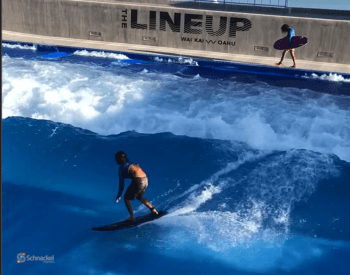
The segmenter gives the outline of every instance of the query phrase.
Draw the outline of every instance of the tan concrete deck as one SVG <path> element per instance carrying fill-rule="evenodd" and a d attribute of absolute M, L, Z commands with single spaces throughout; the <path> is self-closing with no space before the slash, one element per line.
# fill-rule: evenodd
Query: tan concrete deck
<path fill-rule="evenodd" d="M 196 58 L 204 58 L 216 60 L 222 60 L 255 64 L 259 64 L 273 66 L 279 59 L 268 57 L 241 55 L 193 50 L 163 47 L 140 45 L 121 43 L 117 43 L 102 41 L 86 40 L 66 38 L 35 35 L 22 33 L 13 32 L 2 30 L 2 39 L 4 40 L 17 41 L 31 43 L 43 43 L 51 45 L 68 46 L 104 50 L 121 51 L 126 52 L 141 53 L 159 55 L 169 55 L 184 56 Z M 350 65 L 309 61 L 297 60 L 297 68 L 322 71 L 342 73 L 350 73 Z M 283 64 L 286 68 L 292 65 L 292 60 L 289 58 L 285 58 Z"/>

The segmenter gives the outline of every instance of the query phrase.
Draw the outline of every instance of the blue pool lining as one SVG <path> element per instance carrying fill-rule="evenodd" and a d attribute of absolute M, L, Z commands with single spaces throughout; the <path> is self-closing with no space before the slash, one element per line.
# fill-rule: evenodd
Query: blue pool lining
<path fill-rule="evenodd" d="M 260 75 L 266 75 L 296 78 L 301 78 L 299 76 L 316 74 L 320 75 L 335 74 L 341 75 L 345 78 L 350 79 L 350 74 L 338 72 L 322 71 L 295 68 L 283 67 L 278 67 L 266 65 L 227 61 L 223 60 L 211 59 L 210 60 L 202 58 L 188 56 L 174 55 L 165 55 L 160 52 L 158 56 L 156 53 L 150 54 L 127 52 L 98 49 L 74 47 L 70 46 L 62 46 L 42 44 L 28 43 L 17 41 L 2 40 L 2 43 L 25 46 L 23 45 L 32 46 L 36 45 L 37 49 L 36 52 L 43 52 L 47 53 L 51 49 L 53 54 L 54 52 L 65 53 L 61 55 L 63 56 L 66 54 L 67 57 L 76 51 L 81 50 L 85 50 L 89 52 L 97 51 L 106 53 L 121 54 L 125 55 L 129 58 L 147 62 L 156 62 L 155 57 L 162 58 L 175 59 L 180 57 L 185 58 L 191 58 L 193 61 L 198 63 L 199 67 L 208 68 L 223 71 L 245 73 Z M 133 64 L 133 62 L 131 61 L 128 63 Z M 140 64 L 140 62 L 134 64 Z M 188 63 L 183 65 L 189 65 Z"/>

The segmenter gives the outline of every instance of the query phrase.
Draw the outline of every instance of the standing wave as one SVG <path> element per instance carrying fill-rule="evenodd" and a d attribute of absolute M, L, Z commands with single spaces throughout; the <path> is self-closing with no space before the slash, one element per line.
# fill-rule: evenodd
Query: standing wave
<path fill-rule="evenodd" d="M 193 137 L 240 141 L 260 150 L 276 150 L 305 149 L 328 154 L 332 153 L 344 160 L 350 161 L 350 98 L 344 95 L 324 94 L 295 87 L 275 87 L 259 81 L 249 82 L 237 81 L 235 76 L 228 79 L 211 79 L 199 76 L 186 76 L 180 73 L 188 67 L 181 65 L 171 65 L 175 71 L 171 73 L 161 71 L 170 69 L 168 64 L 146 65 L 135 71 L 135 66 L 121 66 L 112 61 L 108 66 L 101 66 L 94 63 L 71 63 L 67 61 L 54 62 L 13 58 L 3 55 L 3 117 L 18 116 L 50 120 L 67 123 L 105 135 L 116 134 L 132 130 L 148 134 L 166 132 Z"/>

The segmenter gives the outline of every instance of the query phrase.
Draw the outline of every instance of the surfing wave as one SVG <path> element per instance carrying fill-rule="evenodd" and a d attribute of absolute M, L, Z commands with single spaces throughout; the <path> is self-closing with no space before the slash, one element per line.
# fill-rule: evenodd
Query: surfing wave
<path fill-rule="evenodd" d="M 338 177 L 340 173 L 332 157 L 307 151 L 292 150 L 285 153 L 272 154 L 262 157 L 250 158 L 250 162 L 256 164 L 255 168 L 242 176 L 238 164 L 233 163 L 236 168 L 224 174 L 215 181 L 205 181 L 194 189 L 192 187 L 189 196 L 175 207 L 171 207 L 171 214 L 156 222 L 172 228 L 184 228 L 190 230 L 195 226 L 197 230 L 191 231 L 196 237 L 198 242 L 207 244 L 209 248 L 219 252 L 245 243 L 249 245 L 260 240 L 271 242 L 283 242 L 290 232 L 290 224 L 295 221 L 291 218 L 294 207 L 297 203 L 307 199 L 316 191 L 318 183 L 325 179 Z M 169 202 L 173 204 L 174 198 Z M 241 174 L 237 178 L 236 173 Z"/>
<path fill-rule="evenodd" d="M 253 149 L 243 143 L 199 139 L 163 134 L 148 135 L 129 132 L 114 136 L 101 136 L 89 131 L 58 123 L 47 121 L 11 117 L 3 121 L 3 180 L 9 182 L 42 188 L 103 201 L 111 200 L 110 190 L 118 191 L 115 184 L 117 167 L 113 160 L 115 151 L 125 150 L 132 160 L 140 162 L 150 178 L 150 187 L 147 194 L 154 204 L 162 203 L 160 207 L 168 209 L 170 214 L 158 221 L 165 226 L 189 228 L 195 220 L 197 230 L 193 233 L 200 243 L 204 242 L 216 249 L 227 249 L 245 241 L 279 239 L 284 240 L 289 232 L 292 212 L 295 204 L 307 200 L 317 189 L 319 183 L 339 177 L 342 172 L 339 161 L 335 156 L 303 150 L 273 151 L 261 151 Z M 148 210 L 141 206 L 137 211 L 141 213 Z M 178 162 L 185 157 L 186 163 Z M 218 244 L 210 239 L 221 240 Z M 220 228 L 214 232 L 212 226 Z M 97 182 L 103 183 L 103 189 Z M 16 167 L 21 167 L 21 174 Z M 29 178 L 27 172 L 32 171 Z M 140 155 L 135 152 L 145 152 Z"/>
<path fill-rule="evenodd" d="M 103 135 L 116 134 L 130 130 L 146 133 L 171 132 L 175 134 L 196 137 L 243 141 L 260 150 L 283 150 L 295 148 L 312 150 L 324 153 L 333 153 L 345 160 L 350 161 L 350 117 L 349 112 L 350 98 L 342 95 L 326 95 L 290 87 L 278 88 L 262 83 L 241 83 L 233 79 L 222 81 L 208 79 L 198 74 L 188 77 L 165 73 L 154 72 L 148 67 L 137 73 L 127 67 L 114 66 L 106 68 L 81 64 L 19 60 L 3 55 L 3 94 L 3 117 L 14 116 L 21 116 L 67 123 L 93 131 Z"/>
<path fill-rule="evenodd" d="M 3 58 L 3 110 L 6 115 L 2 127 L 3 234 L 4 272 L 9 274 L 30 273 L 41 275 L 53 275 L 82 273 L 111 274 L 139 274 L 145 270 L 158 274 L 215 274 L 219 271 L 224 274 L 286 274 L 290 275 L 323 274 L 325 269 L 340 275 L 347 271 L 350 238 L 349 213 L 350 180 L 348 115 L 349 99 L 345 96 L 322 93 L 329 88 L 342 86 L 346 92 L 345 83 L 322 84 L 321 93 L 316 93 L 308 89 L 318 81 L 305 80 L 305 90 L 289 78 L 276 88 L 248 74 L 228 74 L 223 80 L 221 72 L 195 66 L 156 64 L 144 66 L 109 66 L 116 60 L 97 59 L 86 65 L 81 57 L 70 57 L 56 61 L 39 60 L 35 54 L 27 50 L 21 59 L 17 50 L 10 49 Z M 129 216 L 123 203 L 115 204 L 115 197 L 118 190 L 118 168 L 113 155 L 120 150 L 126 151 L 130 160 L 140 163 L 150 179 L 145 196 L 158 210 L 167 210 L 169 214 L 154 222 L 120 232 L 96 234 L 90 228 L 119 221 Z M 16 264 L 17 252 L 55 253 L 55 269 L 49 266 Z M 148 208 L 132 201 L 136 216 L 150 213 Z"/>
<path fill-rule="evenodd" d="M 68 250 L 59 257 L 60 268 L 83 252 L 88 257 L 99 259 L 100 247 L 117 249 L 124 253 L 128 251 L 147 251 L 167 257 L 181 259 L 184 250 L 187 258 L 192 254 L 202 259 L 208 257 L 215 260 L 216 267 L 220 263 L 251 272 L 269 272 L 282 264 L 287 271 L 303 263 L 303 259 L 319 259 L 320 255 L 308 250 L 311 242 L 314 249 L 320 247 L 321 238 L 343 241 L 350 239 L 350 230 L 346 223 L 328 222 L 330 218 L 346 221 L 350 207 L 348 200 L 350 189 L 348 185 L 350 165 L 333 155 L 318 153 L 306 150 L 263 151 L 252 148 L 245 143 L 177 136 L 170 133 L 142 134 L 135 132 L 125 132 L 118 135 L 104 136 L 79 128 L 56 122 L 19 117 L 10 117 L 3 120 L 3 197 L 7 199 L 3 203 L 5 248 L 14 253 L 13 237 L 22 241 L 23 232 L 38 232 L 36 225 L 45 220 L 40 232 L 59 234 L 63 241 L 52 245 L 56 252 Z M 95 239 L 79 232 L 87 232 L 86 228 L 118 221 L 128 217 L 124 204 L 115 204 L 115 198 L 118 188 L 118 168 L 114 160 L 114 153 L 119 150 L 125 151 L 130 159 L 140 164 L 150 179 L 145 197 L 160 210 L 167 210 L 169 214 L 157 220 L 137 228 Z M 22 249 L 34 246 L 44 250 L 52 236 L 37 234 L 31 235 L 31 242 L 22 242 Z M 304 257 L 281 257 L 284 243 L 296 235 L 319 240 L 305 240 L 288 247 L 288 253 L 296 253 Z M 150 213 L 148 209 L 133 202 L 136 216 Z M 255 254 L 261 261 L 252 260 L 244 251 Z M 267 259 L 261 256 L 273 252 L 279 255 Z M 76 259 L 70 263 L 76 269 L 80 261 Z M 61 219 L 66 222 L 52 231 Z M 327 245 L 337 246 L 336 242 Z"/>

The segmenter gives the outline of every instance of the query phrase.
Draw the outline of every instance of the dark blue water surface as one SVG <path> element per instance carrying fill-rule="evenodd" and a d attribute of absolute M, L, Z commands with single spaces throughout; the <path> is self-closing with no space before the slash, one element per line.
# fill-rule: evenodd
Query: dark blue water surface
<path fill-rule="evenodd" d="M 24 44 L 6 42 L 3 46 L 3 113 L 2 126 L 3 270 L 4 274 L 215 274 L 350 274 L 350 200 L 350 127 L 349 75 L 333 75 L 316 72 L 176 57 L 157 57 L 138 54 L 105 52 L 94 58 L 88 50 L 84 56 L 76 54 L 79 49 L 38 45 L 25 48 Z M 169 215 L 142 226 L 122 231 L 95 232 L 91 228 L 123 220 L 129 216 L 122 202 L 115 204 L 115 197 L 118 191 L 118 166 L 114 161 L 114 153 L 124 150 L 131 160 L 140 164 L 149 177 L 149 186 L 144 196 L 160 209 L 168 211 Z M 54 256 L 54 262 L 31 261 L 17 262 L 18 252 L 30 256 Z M 137 201 L 132 201 L 136 217 L 150 212 Z"/>

